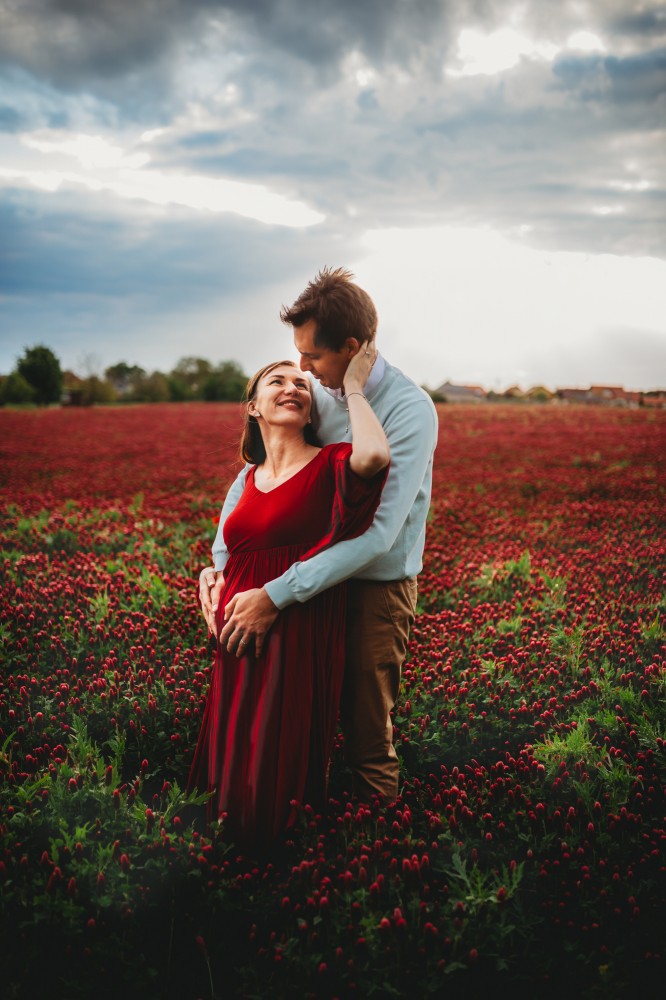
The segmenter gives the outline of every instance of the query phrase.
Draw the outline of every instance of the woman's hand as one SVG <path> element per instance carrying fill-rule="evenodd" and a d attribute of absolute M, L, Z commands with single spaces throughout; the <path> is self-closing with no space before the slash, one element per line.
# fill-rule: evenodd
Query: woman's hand
<path fill-rule="evenodd" d="M 374 338 L 370 341 L 361 343 L 356 354 L 352 356 L 343 379 L 343 384 L 346 395 L 355 390 L 363 392 L 377 356 L 377 351 Z"/>
<path fill-rule="evenodd" d="M 350 459 L 350 468 L 363 478 L 369 479 L 388 466 L 390 459 L 390 450 L 384 430 L 364 393 L 364 388 L 377 356 L 374 340 L 361 344 L 356 354 L 352 356 L 343 379 L 346 402 L 352 434 L 352 453 Z"/>
<path fill-rule="evenodd" d="M 203 615 L 210 633 L 217 637 L 216 613 L 219 603 L 219 598 L 224 582 L 223 572 L 218 574 L 213 567 L 206 567 L 201 571 L 199 581 L 199 597 Z"/>

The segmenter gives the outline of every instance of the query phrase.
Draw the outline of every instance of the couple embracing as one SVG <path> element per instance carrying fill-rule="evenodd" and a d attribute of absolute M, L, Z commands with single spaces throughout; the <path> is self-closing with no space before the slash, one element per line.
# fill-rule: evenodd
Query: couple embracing
<path fill-rule="evenodd" d="M 267 364 L 247 383 L 241 455 L 246 464 L 226 495 L 213 548 L 214 566 L 201 571 L 200 600 L 210 630 L 217 638 L 217 652 L 201 731 L 190 774 L 190 786 L 212 791 L 210 819 L 225 817 L 225 827 L 237 844 L 252 847 L 270 844 L 293 824 L 299 804 L 325 805 L 328 767 L 339 715 L 356 797 L 367 801 L 376 795 L 385 803 L 397 797 L 399 763 L 393 746 L 390 713 L 397 699 L 401 669 L 414 616 L 430 498 L 433 454 L 437 438 L 437 414 L 428 395 L 382 357 L 374 345 L 378 319 L 372 300 L 345 269 L 323 269 L 290 308 L 282 308 L 281 319 L 291 327 L 301 367 L 289 361 Z"/>

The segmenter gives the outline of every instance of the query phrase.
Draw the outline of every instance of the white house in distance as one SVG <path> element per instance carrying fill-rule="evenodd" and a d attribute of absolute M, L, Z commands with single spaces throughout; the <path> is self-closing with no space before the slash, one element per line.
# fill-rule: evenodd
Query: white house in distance
<path fill-rule="evenodd" d="M 474 385 L 455 385 L 448 380 L 432 392 L 435 397 L 442 398 L 451 403 L 465 403 L 470 402 L 475 403 L 487 401 L 487 391 L 482 387 Z"/>

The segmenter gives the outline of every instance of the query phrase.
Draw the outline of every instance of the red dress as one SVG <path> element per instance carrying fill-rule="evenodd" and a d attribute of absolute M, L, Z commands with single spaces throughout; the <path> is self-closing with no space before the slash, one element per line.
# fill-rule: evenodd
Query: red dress
<path fill-rule="evenodd" d="M 211 818 L 227 813 L 226 828 L 237 843 L 247 845 L 269 843 L 295 821 L 295 803 L 309 802 L 317 807 L 325 803 L 327 769 L 335 734 L 344 664 L 346 588 L 342 583 L 303 603 L 294 603 L 282 611 L 269 632 L 260 658 L 246 654 L 238 658 L 222 649 L 218 651 L 188 786 L 215 791 L 210 803 Z M 369 482 L 360 478 L 349 468 L 350 444 L 326 445 L 302 470 L 266 494 L 255 487 L 253 467 L 248 472 L 242 496 L 223 528 L 229 554 L 218 612 L 218 628 L 222 628 L 224 607 L 235 593 L 259 587 L 284 573 L 294 562 L 303 560 L 342 539 L 358 536 L 370 526 L 386 475 L 384 471 Z"/>

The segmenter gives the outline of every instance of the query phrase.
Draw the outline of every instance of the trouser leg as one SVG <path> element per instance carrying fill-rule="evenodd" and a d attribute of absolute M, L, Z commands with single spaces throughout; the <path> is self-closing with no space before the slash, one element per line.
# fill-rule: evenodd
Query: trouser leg
<path fill-rule="evenodd" d="M 348 580 L 346 659 L 341 709 L 341 721 L 345 739 L 345 758 L 352 771 L 354 794 L 367 801 L 375 793 L 385 801 L 394 801 L 398 792 L 399 763 L 392 740 L 393 730 L 390 714 L 397 700 L 402 666 L 407 650 L 410 629 L 414 619 L 417 591 L 416 579 L 397 581 Z"/>

